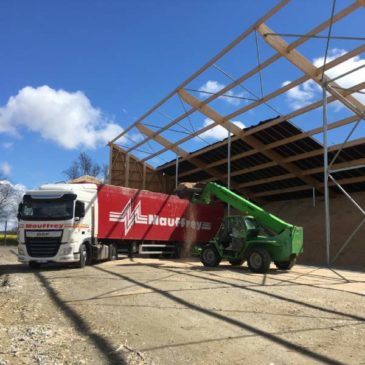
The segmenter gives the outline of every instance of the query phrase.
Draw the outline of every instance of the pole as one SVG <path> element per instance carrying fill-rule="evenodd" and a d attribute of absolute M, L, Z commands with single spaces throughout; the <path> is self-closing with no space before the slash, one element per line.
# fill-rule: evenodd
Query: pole
<path fill-rule="evenodd" d="M 4 240 L 4 244 L 6 247 L 7 243 L 7 220 L 5 220 L 5 225 Z"/>
<path fill-rule="evenodd" d="M 324 154 L 323 158 L 324 164 L 324 181 L 325 215 L 325 227 L 326 249 L 326 261 L 328 266 L 330 266 L 330 244 L 331 240 L 330 229 L 330 210 L 329 191 L 328 178 L 329 180 L 328 161 L 328 139 L 327 116 L 327 107 L 326 82 L 323 78 L 322 88 L 323 104 L 323 142 Z"/>
<path fill-rule="evenodd" d="M 178 181 L 179 165 L 179 157 L 176 153 L 176 159 L 175 174 L 175 189 L 177 189 L 178 185 Z"/>
<path fill-rule="evenodd" d="M 227 155 L 227 186 L 229 190 L 231 187 L 231 134 L 230 125 L 229 123 L 228 130 L 228 139 L 227 150 L 228 148 Z M 228 204 L 227 211 L 228 217 L 230 214 L 230 204 Z"/>

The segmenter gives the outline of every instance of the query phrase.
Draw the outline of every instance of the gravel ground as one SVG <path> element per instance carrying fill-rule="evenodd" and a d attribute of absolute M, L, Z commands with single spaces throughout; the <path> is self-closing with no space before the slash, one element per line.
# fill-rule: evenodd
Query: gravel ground
<path fill-rule="evenodd" d="M 69 267 L 48 266 L 35 271 L 16 262 L 15 248 L 0 247 L 0 364 L 225 364 L 365 364 L 365 273 L 295 265 L 291 272 L 285 273 L 272 268 L 267 275 L 251 274 L 246 267 L 234 268 L 225 263 L 215 269 L 206 269 L 198 262 L 134 258 L 125 258 L 80 269 Z"/>

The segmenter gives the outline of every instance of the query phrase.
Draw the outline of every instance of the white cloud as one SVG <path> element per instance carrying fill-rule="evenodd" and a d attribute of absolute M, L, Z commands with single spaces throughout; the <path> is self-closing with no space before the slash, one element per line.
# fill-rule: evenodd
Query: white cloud
<path fill-rule="evenodd" d="M 221 140 L 228 137 L 228 133 L 227 129 L 219 125 L 218 125 L 201 134 L 200 137 L 205 138 L 203 139 L 217 140 Z M 206 118 L 203 124 L 203 128 L 214 123 L 212 119 Z M 245 126 L 242 122 L 238 121 L 232 121 L 232 123 L 242 129 L 246 127 Z"/>
<path fill-rule="evenodd" d="M 287 99 L 291 108 L 294 109 L 300 108 L 313 102 L 321 97 L 321 87 L 311 79 L 295 87 L 286 93 Z M 365 59 L 363 59 L 359 56 L 356 56 L 332 68 L 325 73 L 331 79 L 343 74 L 365 64 Z M 343 88 L 349 88 L 356 85 L 363 80 L 365 80 L 365 67 L 359 70 L 337 80 L 336 83 Z M 329 51 L 326 62 L 328 63 L 346 53 L 346 50 L 334 48 Z M 323 66 L 324 60 L 324 56 L 313 59 L 313 63 L 315 67 L 319 67 Z M 360 100 L 363 103 L 365 103 L 365 95 L 353 93 L 353 96 Z M 337 108 L 342 106 L 341 102 L 337 102 L 333 105 Z M 285 81 L 282 86 L 287 85 L 290 81 Z"/>
<path fill-rule="evenodd" d="M 11 168 L 10 164 L 6 163 L 8 162 L 4 162 L 0 164 L 0 173 L 5 176 L 8 176 L 10 174 Z"/>
<path fill-rule="evenodd" d="M 209 80 L 199 88 L 199 92 L 200 91 L 211 93 L 216 93 L 225 87 L 226 85 L 222 84 L 217 81 L 211 80 Z M 235 98 L 236 97 L 242 97 L 244 96 L 244 92 L 238 93 L 233 92 L 235 91 L 230 90 L 224 94 L 229 96 L 220 96 L 218 99 L 221 99 L 232 105 L 239 105 L 242 100 L 243 99 Z M 207 96 L 207 94 L 201 93 L 202 95 Z M 234 96 L 232 97 L 228 97 L 230 96 Z"/>
<path fill-rule="evenodd" d="M 293 109 L 297 109 L 305 106 L 315 101 L 316 97 L 317 97 L 321 90 L 318 84 L 312 80 L 308 80 L 303 83 L 287 91 L 286 95 L 289 102 L 290 107 Z M 291 82 L 289 81 L 282 82 L 282 86 L 285 86 Z"/>
<path fill-rule="evenodd" d="M 3 149 L 6 149 L 7 150 L 12 148 L 14 144 L 11 142 L 6 142 L 2 144 Z"/>
<path fill-rule="evenodd" d="M 10 97 L 6 105 L 0 108 L 0 132 L 13 134 L 19 136 L 21 128 L 24 127 L 33 132 L 39 133 L 44 139 L 52 141 L 67 149 L 75 149 L 79 147 L 92 148 L 106 143 L 112 139 L 123 130 L 119 125 L 105 118 L 100 110 L 92 106 L 90 101 L 81 91 L 69 92 L 61 89 L 57 90 L 51 88 L 47 85 L 35 88 L 28 86 L 20 90 L 16 96 Z"/>

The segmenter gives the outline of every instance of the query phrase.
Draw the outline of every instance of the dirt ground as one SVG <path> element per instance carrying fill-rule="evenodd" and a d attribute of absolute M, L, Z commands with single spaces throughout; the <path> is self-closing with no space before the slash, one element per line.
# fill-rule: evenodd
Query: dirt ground
<path fill-rule="evenodd" d="M 242 364 L 365 364 L 365 273 L 335 270 L 305 266 L 295 266 L 291 272 L 285 273 L 272 268 L 267 275 L 251 274 L 246 267 L 234 268 L 225 263 L 215 269 L 206 269 L 197 261 L 181 261 L 135 258 L 125 258 L 80 269 L 50 266 L 34 271 L 16 261 L 16 247 L 0 247 L 0 364 Z"/>

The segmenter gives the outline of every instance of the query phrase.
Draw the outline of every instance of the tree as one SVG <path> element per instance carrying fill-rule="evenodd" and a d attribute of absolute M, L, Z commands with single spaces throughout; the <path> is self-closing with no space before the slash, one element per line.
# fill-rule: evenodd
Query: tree
<path fill-rule="evenodd" d="M 77 178 L 81 176 L 87 175 L 95 177 L 98 177 L 102 170 L 101 166 L 95 162 L 92 161 L 91 157 L 84 152 L 82 152 L 69 168 L 62 172 L 67 176 L 68 179 L 72 180 Z"/>
<path fill-rule="evenodd" d="M 23 190 L 18 189 L 17 186 L 6 180 L 0 180 L 0 223 L 4 223 L 6 221 L 10 223 L 10 225 L 15 225 L 16 221 L 17 206 L 21 200 L 23 194 Z"/>

